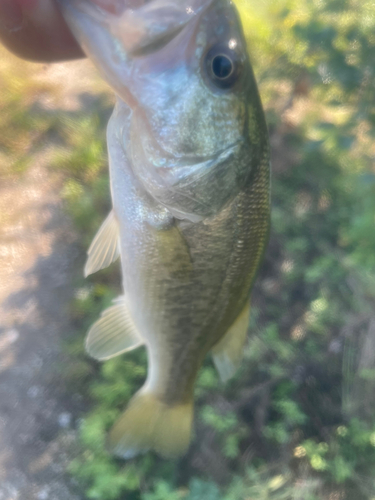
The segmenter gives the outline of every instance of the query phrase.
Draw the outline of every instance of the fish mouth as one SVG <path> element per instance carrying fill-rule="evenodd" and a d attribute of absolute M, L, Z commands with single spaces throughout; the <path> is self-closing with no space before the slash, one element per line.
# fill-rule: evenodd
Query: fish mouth
<path fill-rule="evenodd" d="M 69 9 L 74 9 L 76 13 L 85 15 L 90 19 L 100 25 L 105 26 L 107 31 L 117 40 L 117 45 L 121 45 L 128 56 L 138 56 L 147 54 L 158 50 L 171 40 L 193 20 L 209 8 L 216 0 L 169 0 L 138 1 L 132 0 L 58 0 L 62 7 L 66 7 L 67 2 Z"/>

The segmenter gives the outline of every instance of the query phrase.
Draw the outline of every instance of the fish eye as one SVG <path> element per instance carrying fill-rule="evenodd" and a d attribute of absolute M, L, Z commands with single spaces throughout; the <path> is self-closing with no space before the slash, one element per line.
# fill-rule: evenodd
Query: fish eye
<path fill-rule="evenodd" d="M 237 53 L 227 46 L 220 45 L 214 47 L 209 50 L 205 57 L 206 74 L 210 80 L 212 82 L 218 87 L 222 89 L 228 89 L 234 86 L 240 76 L 242 65 Z"/>
<path fill-rule="evenodd" d="M 216 55 L 212 61 L 212 71 L 216 78 L 225 79 L 229 77 L 233 71 L 233 64 L 230 58 L 224 54 Z"/>

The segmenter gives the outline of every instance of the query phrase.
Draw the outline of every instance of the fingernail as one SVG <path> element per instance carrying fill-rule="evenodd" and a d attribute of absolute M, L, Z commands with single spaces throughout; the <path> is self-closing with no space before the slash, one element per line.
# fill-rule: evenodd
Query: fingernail
<path fill-rule="evenodd" d="M 9 31 L 15 31 L 21 28 L 23 21 L 23 14 L 21 8 L 15 0 L 0 0 L 0 25 L 5 29 Z"/>

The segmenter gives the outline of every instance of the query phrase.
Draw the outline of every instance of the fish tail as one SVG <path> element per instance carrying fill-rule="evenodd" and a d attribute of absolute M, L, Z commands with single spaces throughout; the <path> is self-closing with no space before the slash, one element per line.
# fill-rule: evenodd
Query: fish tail
<path fill-rule="evenodd" d="M 144 389 L 138 392 L 131 400 L 127 409 L 115 423 L 109 434 L 109 447 L 111 452 L 119 457 L 127 459 L 149 450 L 153 450 L 165 458 L 173 458 L 183 455 L 187 450 L 190 443 L 193 414 L 193 400 L 186 402 L 172 405 L 164 402 L 155 394 Z"/>

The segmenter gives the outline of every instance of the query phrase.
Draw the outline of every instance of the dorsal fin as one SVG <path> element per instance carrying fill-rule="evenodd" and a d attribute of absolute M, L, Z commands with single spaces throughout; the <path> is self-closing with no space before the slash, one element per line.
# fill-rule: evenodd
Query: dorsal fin
<path fill-rule="evenodd" d="M 120 254 L 119 235 L 119 228 L 117 220 L 113 210 L 112 210 L 100 227 L 91 244 L 87 252 L 88 258 L 84 270 L 84 276 L 86 277 L 108 266 L 117 259 Z"/>
<path fill-rule="evenodd" d="M 124 295 L 114 300 L 114 305 L 104 310 L 101 315 L 100 319 L 95 322 L 90 329 L 87 335 L 85 343 L 87 353 L 92 357 L 98 360 L 106 360 L 136 348 L 143 344 L 143 340 L 137 330 L 131 318 L 126 305 Z"/>
<path fill-rule="evenodd" d="M 249 321 L 250 306 L 247 304 L 232 326 L 229 329 L 222 339 L 212 348 L 212 354 L 214 363 L 222 381 L 225 382 L 233 376 L 237 370 L 241 362 L 243 355 L 243 347 L 246 340 Z"/>

